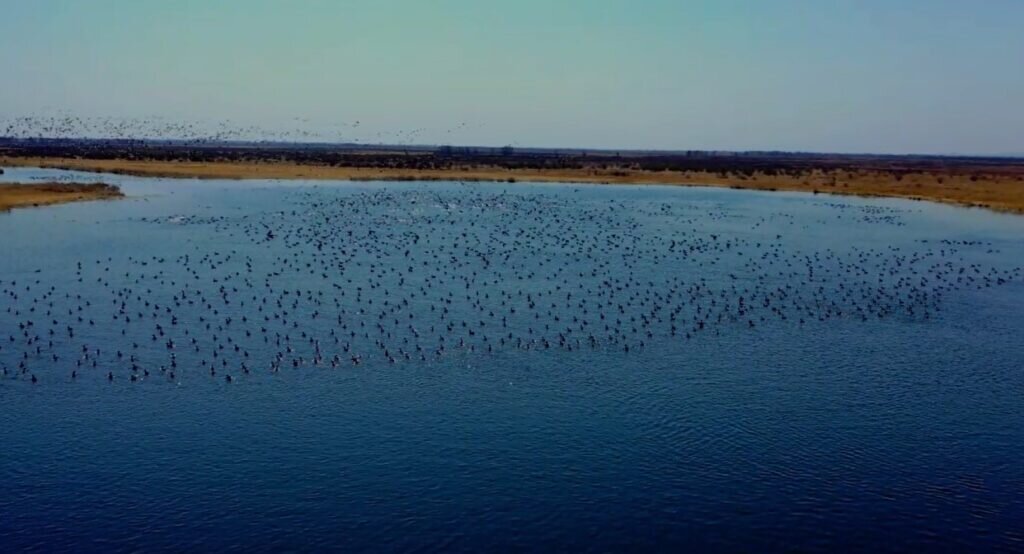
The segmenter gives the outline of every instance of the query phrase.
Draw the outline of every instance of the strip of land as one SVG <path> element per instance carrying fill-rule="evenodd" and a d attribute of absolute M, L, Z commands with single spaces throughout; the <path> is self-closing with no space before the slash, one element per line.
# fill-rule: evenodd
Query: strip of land
<path fill-rule="evenodd" d="M 118 187 L 103 183 L 65 183 L 51 182 L 49 183 L 0 183 L 0 212 L 7 211 L 13 208 L 32 207 L 82 201 L 106 199 L 123 197 L 123 194 Z"/>
<path fill-rule="evenodd" d="M 1009 158 L 882 156 L 763 153 L 740 154 L 577 151 L 513 151 L 509 149 L 453 149 L 449 147 L 407 149 L 379 147 L 374 149 L 300 145 L 254 146 L 137 144 L 97 143 L 88 141 L 0 148 L 0 165 L 41 167 L 153 177 L 215 179 L 260 179 L 517 181 L 714 186 L 744 189 L 793 191 L 924 200 L 1024 214 L 1024 160 Z"/>

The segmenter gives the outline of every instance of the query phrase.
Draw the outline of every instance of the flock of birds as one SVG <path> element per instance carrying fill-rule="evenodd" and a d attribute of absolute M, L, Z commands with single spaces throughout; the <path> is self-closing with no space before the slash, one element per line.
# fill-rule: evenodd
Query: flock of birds
<path fill-rule="evenodd" d="M 87 138 L 119 141 L 169 140 L 200 146 L 235 142 L 297 143 L 329 143 L 414 145 L 425 140 L 445 143 L 460 140 L 461 133 L 479 125 L 469 122 L 459 122 L 443 129 L 414 128 L 406 129 L 388 129 L 364 123 L 358 120 L 331 123 L 302 117 L 294 117 L 275 126 L 247 124 L 227 119 L 186 121 L 158 116 L 140 117 L 90 117 L 61 112 L 49 115 L 26 115 L 0 118 L 0 138 L 13 139 L 76 139 Z"/>
<path fill-rule="evenodd" d="M 577 189 L 512 193 L 495 188 L 465 186 L 461 191 L 432 186 L 355 192 L 330 187 L 254 192 L 281 196 L 272 209 L 249 209 L 233 215 L 184 215 L 138 218 L 126 224 L 158 228 L 167 241 L 148 250 L 73 261 L 65 271 L 0 276 L 0 370 L 3 379 L 42 383 L 100 380 L 114 383 L 183 382 L 202 378 L 233 384 L 282 372 L 386 367 L 391 364 L 431 364 L 528 351 L 584 356 L 596 351 L 622 356 L 644 349 L 679 348 L 721 333 L 756 333 L 769 326 L 787 326 L 800 333 L 842 321 L 854 324 L 890 319 L 925 322 L 938 315 L 947 296 L 962 289 L 994 287 L 1022 278 L 1022 268 L 992 268 L 964 254 L 992 245 L 949 242 L 919 242 L 912 246 L 862 247 L 850 243 L 830 248 L 806 243 L 807 224 L 784 212 L 752 218 L 709 204 L 583 197 Z M 837 204 L 820 208 L 834 217 L 884 218 L 875 224 L 897 221 L 895 212 Z"/>

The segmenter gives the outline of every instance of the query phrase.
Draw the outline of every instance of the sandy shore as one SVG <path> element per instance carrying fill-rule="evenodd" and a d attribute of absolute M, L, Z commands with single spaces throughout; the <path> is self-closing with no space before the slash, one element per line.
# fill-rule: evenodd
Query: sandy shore
<path fill-rule="evenodd" d="M 71 202 L 117 198 L 124 196 L 118 187 L 102 183 L 31 183 L 27 184 L 15 183 L 0 183 L 0 212 L 9 210 L 13 208 L 34 207 Z"/>
<path fill-rule="evenodd" d="M 548 169 L 469 166 L 441 169 L 384 168 L 322 165 L 291 162 L 204 161 L 173 161 L 31 157 L 0 158 L 0 165 L 42 167 L 153 177 L 231 179 L 411 180 L 518 181 L 717 186 L 744 189 L 796 191 L 879 197 L 893 197 L 940 202 L 1024 214 L 1024 176 L 1013 174 L 942 171 L 895 172 L 869 169 L 811 169 L 798 174 L 730 173 L 699 171 L 652 171 L 627 168 L 597 169 Z"/>

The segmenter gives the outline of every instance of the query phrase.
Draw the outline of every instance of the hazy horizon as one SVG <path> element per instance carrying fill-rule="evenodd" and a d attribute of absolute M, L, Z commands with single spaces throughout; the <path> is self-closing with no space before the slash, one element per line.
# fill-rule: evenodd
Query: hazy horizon
<path fill-rule="evenodd" d="M 697 150 L 1010 155 L 1024 154 L 1019 128 L 1024 128 L 1024 75 L 1015 70 L 1024 47 L 1016 22 L 1024 20 L 1024 4 L 1002 0 L 976 5 L 948 1 L 842 2 L 825 7 L 809 1 L 749 2 L 568 2 L 553 6 L 533 0 L 498 7 L 470 2 L 306 2 L 138 3 L 113 0 L 89 3 L 52 0 L 9 5 L 0 26 L 0 72 L 8 86 L 0 87 L 0 121 L 72 117 L 102 128 L 105 119 L 161 121 L 152 128 L 172 129 L 175 122 L 190 122 L 194 134 L 226 127 L 249 130 L 252 139 L 282 137 L 367 143 L 471 145 L 638 150 Z"/>

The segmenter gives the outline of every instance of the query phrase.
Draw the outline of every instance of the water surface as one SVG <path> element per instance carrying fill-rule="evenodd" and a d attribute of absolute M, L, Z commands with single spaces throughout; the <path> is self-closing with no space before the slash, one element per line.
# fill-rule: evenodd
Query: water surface
<path fill-rule="evenodd" d="M 831 551 L 842 548 L 900 551 L 1022 548 L 1024 516 L 1024 274 L 1024 218 L 918 202 L 679 187 L 432 183 L 364 183 L 161 180 L 10 168 L 0 180 L 100 179 L 121 184 L 129 199 L 0 213 L 0 365 L 0 548 L 75 551 L 351 549 L 393 550 L 572 549 Z"/>

